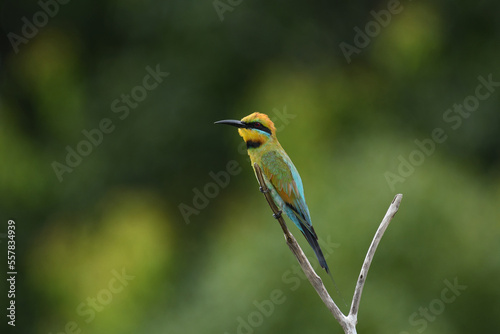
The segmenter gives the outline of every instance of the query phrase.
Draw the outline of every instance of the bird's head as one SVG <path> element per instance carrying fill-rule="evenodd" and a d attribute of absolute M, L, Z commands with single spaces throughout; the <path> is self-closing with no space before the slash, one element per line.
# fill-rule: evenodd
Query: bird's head
<path fill-rule="evenodd" d="M 276 130 L 274 124 L 268 116 L 262 113 L 255 112 L 245 117 L 241 121 L 233 120 L 223 120 L 215 122 L 215 124 L 225 124 L 237 127 L 240 135 L 247 144 L 247 148 L 257 148 L 266 143 L 270 138 L 276 138 Z"/>

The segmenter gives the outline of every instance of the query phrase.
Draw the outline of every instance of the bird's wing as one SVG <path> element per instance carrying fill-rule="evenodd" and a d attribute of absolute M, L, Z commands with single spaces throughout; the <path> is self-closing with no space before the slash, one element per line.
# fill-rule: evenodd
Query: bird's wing
<path fill-rule="evenodd" d="M 263 173 L 275 189 L 278 194 L 283 200 L 292 210 L 300 221 L 305 225 L 310 232 L 316 237 L 316 234 L 312 226 L 308 208 L 305 202 L 302 183 L 300 176 L 293 164 L 289 159 L 286 159 L 276 151 L 270 151 L 264 154 L 263 153 L 261 160 Z"/>

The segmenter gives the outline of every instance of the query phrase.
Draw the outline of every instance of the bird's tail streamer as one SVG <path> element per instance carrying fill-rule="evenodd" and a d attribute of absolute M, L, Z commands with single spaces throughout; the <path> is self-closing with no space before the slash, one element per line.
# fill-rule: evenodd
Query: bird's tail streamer
<path fill-rule="evenodd" d="M 344 298 L 339 289 L 332 275 L 328 265 L 321 249 L 318 242 L 316 235 L 311 232 L 303 226 L 302 232 L 305 237 L 314 251 L 317 257 L 321 267 L 325 269 L 325 270 L 329 276 L 333 283 L 337 294 L 341 299 L 344 305 L 348 308 Z"/>
<path fill-rule="evenodd" d="M 334 285 L 336 292 L 336 293 L 340 298 L 345 306 L 348 308 L 350 308 L 349 307 L 346 302 L 336 283 L 330 270 L 327 270 L 327 272 L 330 278 Z"/>

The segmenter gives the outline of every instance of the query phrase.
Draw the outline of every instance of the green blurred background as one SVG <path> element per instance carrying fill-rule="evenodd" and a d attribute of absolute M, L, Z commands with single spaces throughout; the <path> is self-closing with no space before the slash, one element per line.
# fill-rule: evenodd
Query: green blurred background
<path fill-rule="evenodd" d="M 475 98 L 481 79 L 500 83 L 500 2 L 404 1 L 327 2 L 245 1 L 73 1 L 66 3 L 4 0 L 1 5 L 0 154 L 1 253 L 6 254 L 7 220 L 15 219 L 17 245 L 16 328 L 9 327 L 3 314 L 2 329 L 23 333 L 339 333 L 343 332 L 308 283 L 296 273 L 296 263 L 259 189 L 235 128 L 213 126 L 214 121 L 228 118 L 239 119 L 257 110 L 271 116 L 279 130 L 278 137 L 301 174 L 317 235 L 327 242 L 328 261 L 343 297 L 350 303 L 357 276 L 372 236 L 396 192 L 404 194 L 402 205 L 379 246 L 364 291 L 359 314 L 358 333 L 489 333 L 498 332 L 500 255 L 500 86 L 479 87 L 482 99 Z M 292 231 L 316 266 L 313 253 L 293 226 Z M 68 158 L 74 167 L 64 167 L 69 150 L 80 150 L 85 156 Z M 457 113 L 453 106 L 465 103 L 474 111 Z M 340 45 L 358 48 L 346 57 Z M 85 133 L 93 133 L 95 145 L 89 146 Z M 149 72 L 163 71 L 156 84 Z M 0 293 L 6 295 L 5 269 Z M 99 134 L 103 119 L 109 133 Z M 321 273 L 331 292 L 334 285 Z M 430 138 L 440 130 L 439 142 Z M 358 35 L 368 27 L 370 36 Z"/>

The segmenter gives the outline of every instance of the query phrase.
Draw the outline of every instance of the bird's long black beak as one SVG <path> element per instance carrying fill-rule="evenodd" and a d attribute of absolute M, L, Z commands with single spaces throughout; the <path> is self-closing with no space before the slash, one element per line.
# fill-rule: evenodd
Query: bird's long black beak
<path fill-rule="evenodd" d="M 238 128 L 246 128 L 247 126 L 246 124 L 240 121 L 236 120 L 222 120 L 220 121 L 214 122 L 214 124 L 224 124 L 234 126 Z"/>

